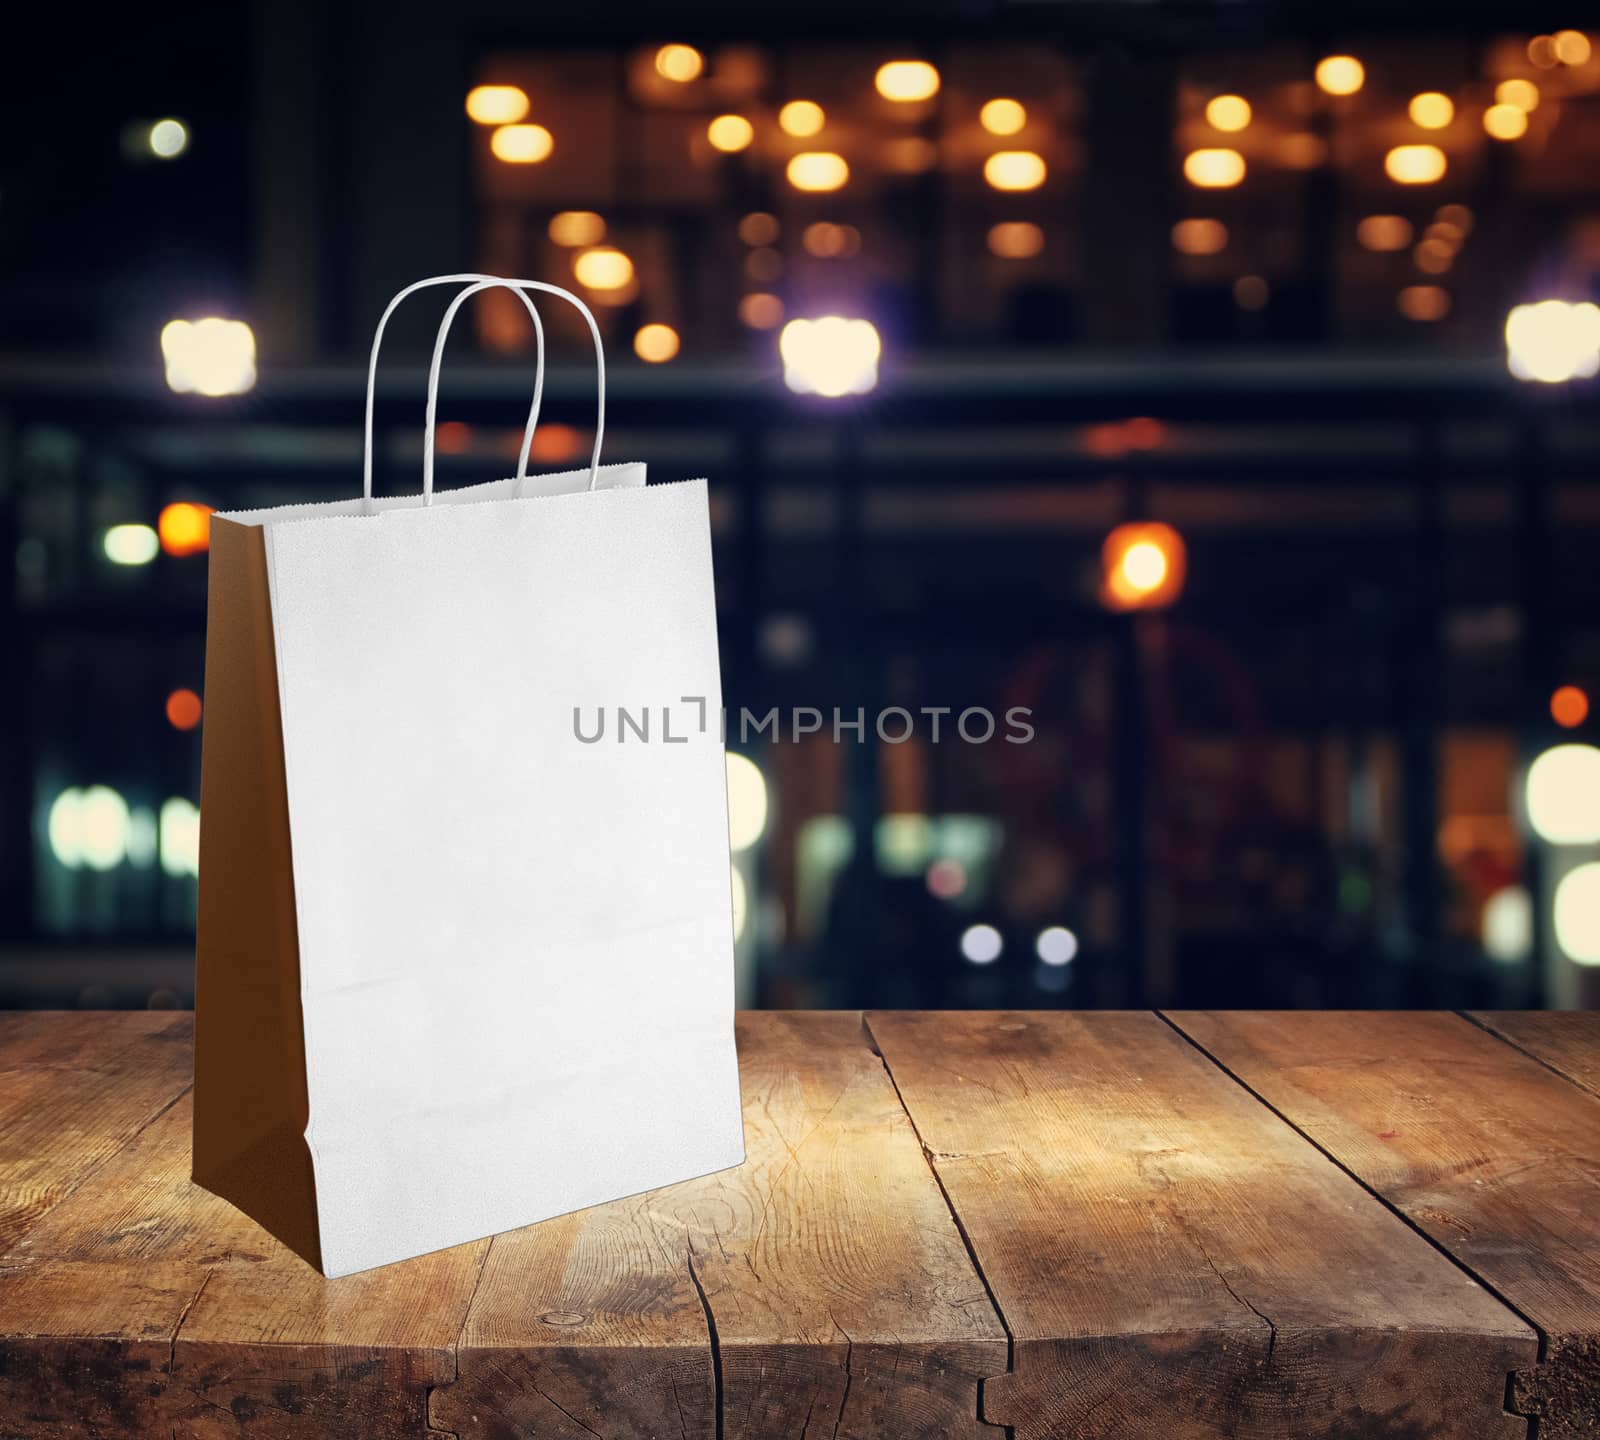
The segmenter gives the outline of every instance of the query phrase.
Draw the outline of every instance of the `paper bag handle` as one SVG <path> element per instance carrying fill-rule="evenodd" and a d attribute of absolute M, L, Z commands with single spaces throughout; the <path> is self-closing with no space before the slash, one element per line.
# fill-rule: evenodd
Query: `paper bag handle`
<path fill-rule="evenodd" d="M 595 488 L 604 429 L 605 407 L 605 374 L 603 349 L 600 333 L 592 312 L 574 293 L 540 281 L 502 278 L 479 273 L 465 273 L 426 278 L 402 289 L 390 300 L 378 322 L 369 361 L 364 434 L 363 498 L 370 503 L 372 496 L 372 472 L 375 374 L 383 336 L 391 315 L 406 298 L 424 288 L 448 283 L 473 284 L 477 289 L 496 285 L 515 289 L 532 316 L 542 342 L 542 327 L 532 303 L 521 292 L 526 289 L 545 291 L 570 301 L 584 316 L 595 345 L 598 386 L 597 418 L 588 489 Z M 543 348 L 541 343 L 535 402 L 525 434 L 518 479 L 524 478 L 522 467 L 529 452 L 542 389 Z M 425 474 L 425 504 L 431 504 L 431 466 Z M 440 344 L 448 328 L 448 317 L 435 350 L 434 375 L 436 379 Z M 431 418 L 425 445 L 432 447 Z M 463 293 L 452 307 L 451 316 L 465 297 Z"/>

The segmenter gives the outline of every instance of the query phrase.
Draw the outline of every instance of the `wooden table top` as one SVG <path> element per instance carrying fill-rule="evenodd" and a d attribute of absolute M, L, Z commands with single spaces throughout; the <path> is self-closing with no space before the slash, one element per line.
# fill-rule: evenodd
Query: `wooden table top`
<path fill-rule="evenodd" d="M 158 1013 L 0 1014 L 0 1437 L 340 1437 L 787 1438 L 1017 1436 L 1176 1440 L 1508 1440 L 1600 1436 L 1600 1016 L 1543 1014 L 764 1012 L 739 1017 L 748 1160 L 745 1166 L 381 1269 L 329 1282 L 188 1176 L 192 1018 Z"/>

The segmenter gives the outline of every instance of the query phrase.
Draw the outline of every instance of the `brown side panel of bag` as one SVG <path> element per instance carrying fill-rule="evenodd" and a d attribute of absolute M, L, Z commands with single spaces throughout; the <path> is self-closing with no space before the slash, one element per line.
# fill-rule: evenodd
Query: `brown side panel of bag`
<path fill-rule="evenodd" d="M 274 639 L 263 530 L 216 518 L 211 529 L 202 775 L 202 813 L 197 948 L 193 1179 L 233 1203 L 315 1266 L 320 1264 L 312 1161 L 304 1139 L 308 1110 L 295 902 Z"/>

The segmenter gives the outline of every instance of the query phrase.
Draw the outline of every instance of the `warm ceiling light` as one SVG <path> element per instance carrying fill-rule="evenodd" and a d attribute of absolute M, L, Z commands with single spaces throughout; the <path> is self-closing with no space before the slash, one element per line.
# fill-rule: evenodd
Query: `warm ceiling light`
<path fill-rule="evenodd" d="M 766 212 L 753 212 L 743 217 L 738 228 L 738 236 L 745 244 L 753 247 L 770 246 L 776 241 L 780 233 L 780 224 L 776 217 Z"/>
<path fill-rule="evenodd" d="M 1363 87 L 1365 76 L 1364 66 L 1357 58 L 1347 55 L 1333 55 L 1324 58 L 1317 64 L 1315 72 L 1316 83 L 1325 93 L 1338 96 L 1347 96 L 1357 92 Z"/>
<path fill-rule="evenodd" d="M 829 398 L 866 393 L 876 387 L 881 349 L 879 334 L 869 320 L 829 315 L 820 318 L 791 320 L 782 330 L 780 348 L 786 386 L 796 394 L 813 394 Z"/>
<path fill-rule="evenodd" d="M 528 113 L 530 106 L 529 96 L 520 87 L 508 85 L 480 85 L 469 91 L 465 103 L 466 113 L 474 122 L 485 125 L 500 125 L 514 123 L 523 119 Z"/>
<path fill-rule="evenodd" d="M 1508 369 L 1517 379 L 1547 383 L 1561 383 L 1580 378 L 1591 378 L 1600 372 L 1600 308 L 1591 302 L 1571 303 L 1555 299 L 1513 307 L 1505 324 Z"/>
<path fill-rule="evenodd" d="M 1009 136 L 1019 133 L 1026 125 L 1026 110 L 1022 104 L 1011 98 L 996 98 L 985 103 L 980 112 L 980 122 L 985 131 L 996 136 Z"/>
<path fill-rule="evenodd" d="M 1044 233 L 1041 227 L 1031 222 L 1003 222 L 993 226 L 988 233 L 987 241 L 990 252 L 999 258 L 1014 259 L 1031 258 L 1041 253 L 1044 243 Z"/>
<path fill-rule="evenodd" d="M 1230 133 L 1242 131 L 1250 124 L 1252 117 L 1251 105 L 1242 96 L 1225 94 L 1211 98 L 1206 107 L 1205 114 L 1207 122 L 1217 130 Z"/>
<path fill-rule="evenodd" d="M 194 393 L 214 397 L 244 393 L 253 388 L 257 378 L 255 337 L 248 323 L 219 317 L 208 317 L 195 321 L 176 319 L 164 326 L 160 335 L 167 384 L 175 393 Z"/>
<path fill-rule="evenodd" d="M 1446 318 L 1451 308 L 1451 299 L 1448 291 L 1437 285 L 1417 285 L 1403 288 L 1397 298 L 1397 308 L 1400 314 L 1411 321 L 1421 323 L 1432 323 Z"/>
<path fill-rule="evenodd" d="M 796 189 L 809 192 L 827 192 L 841 189 L 849 180 L 849 167 L 843 157 L 833 152 L 802 152 L 791 157 L 786 168 L 787 180 Z"/>
<path fill-rule="evenodd" d="M 1437 182 L 1446 172 L 1446 158 L 1442 150 L 1431 144 L 1400 145 L 1389 150 L 1385 158 L 1385 169 L 1390 178 L 1400 184 L 1425 184 Z"/>
<path fill-rule="evenodd" d="M 658 49 L 654 61 L 656 72 L 667 80 L 679 83 L 685 83 L 694 80 L 703 72 L 704 58 L 698 50 L 686 44 L 667 44 Z"/>
<path fill-rule="evenodd" d="M 770 293 L 758 292 L 744 296 L 740 302 L 738 310 L 740 321 L 751 329 L 769 330 L 781 323 L 784 315 L 784 305 L 779 297 Z"/>
<path fill-rule="evenodd" d="M 933 65 L 921 60 L 899 60 L 885 63 L 876 71 L 875 84 L 878 93 L 888 100 L 900 102 L 914 102 L 929 99 L 940 89 L 940 74 Z"/>
<path fill-rule="evenodd" d="M 781 108 L 778 118 L 780 127 L 786 134 L 801 138 L 813 136 L 820 132 L 825 122 L 825 114 L 821 106 L 812 101 L 803 99 L 789 102 Z"/>
<path fill-rule="evenodd" d="M 1455 107 L 1450 97 L 1440 92 L 1421 92 L 1411 99 L 1408 109 L 1411 120 L 1421 128 L 1432 130 L 1442 129 L 1449 125 L 1454 117 Z"/>
<path fill-rule="evenodd" d="M 1531 112 L 1537 108 L 1540 100 L 1540 91 L 1532 81 L 1522 78 L 1513 78 L 1502 82 L 1495 88 L 1495 103 L 1515 106 L 1527 112 Z"/>
<path fill-rule="evenodd" d="M 634 278 L 634 264 L 626 254 L 612 247 L 600 247 L 582 252 L 574 258 L 573 269 L 577 281 L 587 288 L 597 290 L 617 290 L 625 288 Z"/>
<path fill-rule="evenodd" d="M 1414 263 L 1419 270 L 1427 274 L 1437 275 L 1445 273 L 1452 266 L 1454 255 L 1454 248 L 1443 240 L 1435 238 L 1429 238 L 1422 241 L 1416 248 L 1413 254 Z"/>
<path fill-rule="evenodd" d="M 1541 69 L 1553 68 L 1558 62 L 1555 42 L 1552 36 L 1540 35 L 1534 37 L 1528 44 L 1526 52 L 1530 62 Z"/>
<path fill-rule="evenodd" d="M 1503 103 L 1489 107 L 1485 112 L 1483 118 L 1484 129 L 1491 138 L 1502 141 L 1512 141 L 1524 135 L 1528 127 L 1527 111 L 1513 104 Z"/>
<path fill-rule="evenodd" d="M 1566 65 L 1576 66 L 1586 64 L 1592 53 L 1591 43 L 1586 35 L 1576 30 L 1563 30 L 1555 34 L 1553 41 L 1556 58 Z"/>
<path fill-rule="evenodd" d="M 1202 188 L 1228 188 L 1239 184 L 1245 176 L 1246 168 L 1244 159 L 1238 151 L 1225 148 L 1202 148 L 1189 153 L 1184 160 L 1184 174 L 1190 183 Z"/>
<path fill-rule="evenodd" d="M 1172 227 L 1171 240 L 1175 249 L 1186 255 L 1211 255 L 1221 252 L 1226 246 L 1229 238 L 1227 228 L 1222 222 L 1209 218 L 1191 218 L 1180 221 Z"/>
<path fill-rule="evenodd" d="M 175 502 L 164 507 L 159 513 L 156 527 L 161 547 L 168 555 L 180 557 L 203 553 L 208 549 L 210 525 L 213 507 L 204 504 L 191 502 Z"/>
<path fill-rule="evenodd" d="M 678 333 L 672 326 L 661 323 L 652 323 L 639 328 L 634 337 L 634 350 L 639 359 L 651 364 L 663 363 L 671 360 L 679 353 L 680 341 Z"/>
<path fill-rule="evenodd" d="M 1002 191 L 1015 192 L 1035 190 L 1044 183 L 1047 175 L 1047 167 L 1042 157 L 1031 151 L 1002 151 L 989 156 L 984 167 L 984 177 L 991 187 Z"/>
<path fill-rule="evenodd" d="M 1390 252 L 1404 249 L 1410 244 L 1413 234 L 1413 227 L 1410 221 L 1399 215 L 1378 214 L 1364 217 L 1357 226 L 1357 240 L 1366 250 L 1377 252 Z"/>
<path fill-rule="evenodd" d="M 1406 318 L 1418 322 L 1434 322 L 1442 319 L 1449 313 L 1451 302 L 1449 292 L 1437 285 L 1417 285 L 1406 287 L 1399 292 L 1396 303 L 1399 313 Z"/>
<path fill-rule="evenodd" d="M 549 130 L 538 124 L 507 124 L 495 129 L 491 136 L 491 152 L 503 162 L 514 164 L 536 164 L 546 159 L 553 152 L 553 139 Z"/>
<path fill-rule="evenodd" d="M 736 153 L 749 147 L 755 137 L 752 123 L 742 115 L 726 114 L 715 118 L 708 124 L 706 134 L 708 141 L 714 149 L 724 153 Z"/>
<path fill-rule="evenodd" d="M 598 244 L 605 237 L 606 223 L 598 213 L 587 211 L 563 211 L 552 217 L 549 223 L 547 232 L 552 242 L 563 247 L 578 247 Z"/>

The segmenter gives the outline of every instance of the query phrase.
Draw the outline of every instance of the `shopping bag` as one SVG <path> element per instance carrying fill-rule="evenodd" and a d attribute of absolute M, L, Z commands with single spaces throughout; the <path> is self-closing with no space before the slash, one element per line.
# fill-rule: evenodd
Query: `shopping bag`
<path fill-rule="evenodd" d="M 721 702 L 706 483 L 646 486 L 644 464 L 600 465 L 605 379 L 598 327 L 576 296 L 536 282 L 463 274 L 402 290 L 380 321 L 369 370 L 365 493 L 361 499 L 214 515 L 211 534 L 197 961 L 194 1181 L 235 1203 L 330 1276 L 356 1272 L 742 1162 L 743 1144 L 733 1027 L 733 946 Z M 433 351 L 423 495 L 372 498 L 372 381 L 387 316 L 413 290 L 449 280 L 537 291 L 571 300 L 587 318 L 600 368 L 599 418 L 588 468 L 538 477 L 525 475 L 543 365 L 515 477 L 446 493 L 433 491 L 436 378 L 453 304 Z M 593 742 L 595 716 L 623 707 L 636 717 L 671 706 L 675 725 L 613 727 Z"/>

